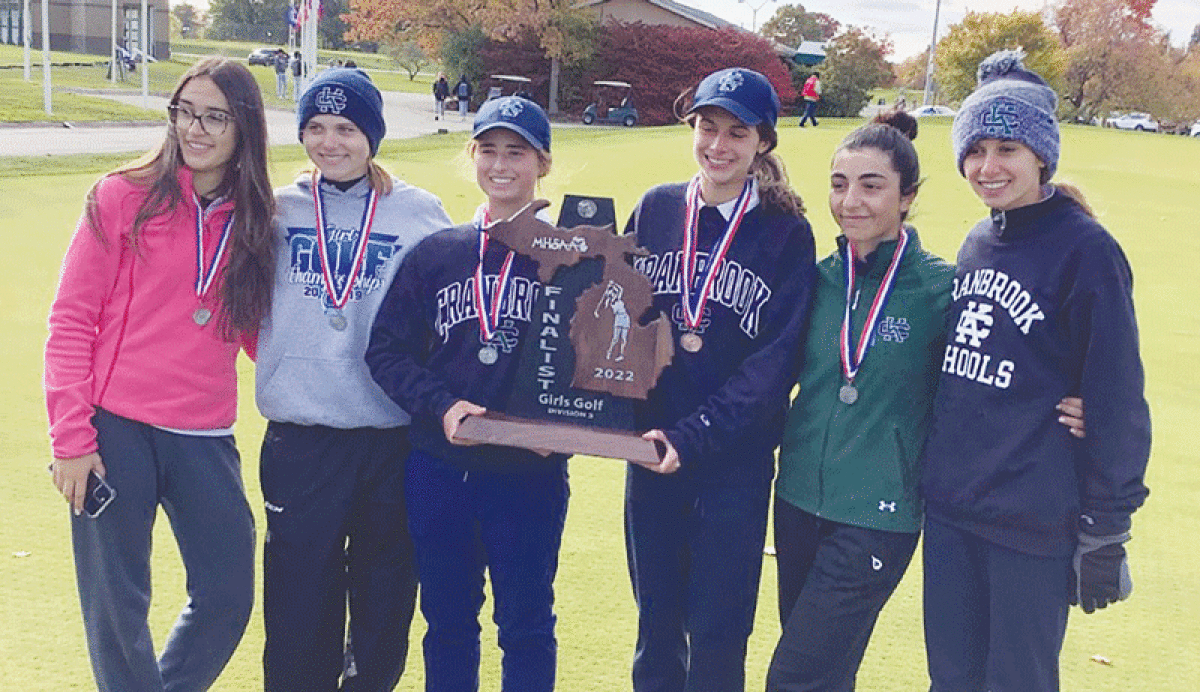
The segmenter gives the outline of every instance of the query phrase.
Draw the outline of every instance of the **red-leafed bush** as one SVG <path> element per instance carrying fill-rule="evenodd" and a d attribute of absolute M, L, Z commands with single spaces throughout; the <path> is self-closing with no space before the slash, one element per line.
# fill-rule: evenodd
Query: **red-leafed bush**
<path fill-rule="evenodd" d="M 635 102 L 642 124 L 664 124 L 676 122 L 672 104 L 680 93 L 697 85 L 705 75 L 729 67 L 744 67 L 763 73 L 773 85 L 785 106 L 790 105 L 798 96 L 790 80 L 788 70 L 773 51 L 770 43 L 762 37 L 731 27 L 718 30 L 623 23 L 606 26 L 601 33 L 596 56 L 580 86 L 586 91 L 591 80 L 602 79 L 626 81 L 633 85 Z"/>

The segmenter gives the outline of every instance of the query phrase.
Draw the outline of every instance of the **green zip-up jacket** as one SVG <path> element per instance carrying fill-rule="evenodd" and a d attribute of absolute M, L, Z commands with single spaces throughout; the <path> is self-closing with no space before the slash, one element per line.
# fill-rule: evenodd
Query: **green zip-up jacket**
<path fill-rule="evenodd" d="M 779 453 L 779 472 L 776 484 L 776 498 L 826 520 L 879 530 L 914 533 L 921 529 L 922 508 L 919 495 L 920 455 L 928 428 L 931 406 L 939 375 L 954 266 L 922 249 L 915 230 L 909 227 L 910 240 L 898 269 L 895 286 L 872 335 L 873 341 L 853 383 L 860 393 L 855 404 L 842 404 L 837 393 L 844 383 L 838 345 L 846 298 L 845 237 L 838 237 L 838 250 L 818 263 L 818 276 L 798 393 L 790 408 Z M 864 323 L 896 247 L 897 240 L 882 243 L 867 260 L 867 270 L 856 272 L 856 297 L 852 302 L 852 351 L 857 345 Z"/>

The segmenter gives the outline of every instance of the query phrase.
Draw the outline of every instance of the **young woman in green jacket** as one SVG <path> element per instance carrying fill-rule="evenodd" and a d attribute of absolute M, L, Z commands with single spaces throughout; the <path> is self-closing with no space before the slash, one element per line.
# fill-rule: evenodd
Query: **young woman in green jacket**
<path fill-rule="evenodd" d="M 921 182 L 918 157 L 911 141 L 917 134 L 916 120 L 901 111 L 886 113 L 848 135 L 835 152 L 831 166 L 830 210 L 841 231 L 837 250 L 820 262 L 797 397 L 792 403 L 780 449 L 774 520 L 782 633 L 769 669 L 767 690 L 853 690 L 855 677 L 878 614 L 900 581 L 917 545 L 922 520 L 919 459 L 941 363 L 954 266 L 923 249 L 915 229 L 905 223 Z M 1082 402 L 1063 400 L 1060 421 L 1082 436 Z"/>

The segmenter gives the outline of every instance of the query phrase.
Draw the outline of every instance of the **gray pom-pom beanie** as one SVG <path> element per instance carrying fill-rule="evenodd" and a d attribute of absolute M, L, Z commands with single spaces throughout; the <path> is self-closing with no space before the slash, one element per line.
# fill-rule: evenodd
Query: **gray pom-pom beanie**
<path fill-rule="evenodd" d="M 978 86 L 964 101 L 955 117 L 952 128 L 952 142 L 959 172 L 963 175 L 963 162 L 969 147 L 984 139 L 1016 140 L 1028 146 L 1046 167 L 1049 176 L 1054 175 L 1059 157 L 1060 141 L 1056 112 L 1058 96 L 1042 77 L 1026 68 L 1021 61 L 1025 54 L 1019 50 L 1002 50 L 991 55 L 980 63 L 977 74 Z"/>

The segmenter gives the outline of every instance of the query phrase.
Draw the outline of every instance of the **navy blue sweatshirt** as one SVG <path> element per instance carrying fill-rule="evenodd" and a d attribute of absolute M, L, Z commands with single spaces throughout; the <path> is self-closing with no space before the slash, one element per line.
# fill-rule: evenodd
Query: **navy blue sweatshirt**
<path fill-rule="evenodd" d="M 815 245 L 808 221 L 762 202 L 747 212 L 721 266 L 697 332 L 703 340 L 702 349 L 692 354 L 677 346 L 680 335 L 686 332 L 682 315 L 680 263 L 685 214 L 685 183 L 657 186 L 643 196 L 629 220 L 625 233 L 634 233 L 649 256 L 635 259 L 635 266 L 652 280 L 655 308 L 672 318 L 675 354 L 646 401 L 635 408 L 640 428 L 663 430 L 681 458 L 681 473 L 708 480 L 737 478 L 749 463 L 762 463 L 779 443 L 791 391 L 801 366 L 802 343 L 815 279 Z M 705 207 L 699 217 L 697 282 L 707 267 L 708 253 L 725 230 L 727 222 L 715 207 Z"/>
<path fill-rule="evenodd" d="M 992 215 L 970 231 L 958 255 L 946 345 L 931 430 L 924 451 L 923 489 L 928 515 L 1003 546 L 1031 555 L 1064 556 L 1073 552 L 1079 528 L 1100 536 L 1123 533 L 1148 492 L 1142 481 L 1150 452 L 1150 424 L 1133 302 L 1131 268 L 1116 241 L 1073 200 L 1058 191 L 1040 203 Z M 1056 404 L 1064 395 L 1084 398 L 1088 436 L 1080 441 L 1057 422 Z"/>
<path fill-rule="evenodd" d="M 478 231 L 474 225 L 462 225 L 435 233 L 419 243 L 407 255 L 376 316 L 365 358 L 372 376 L 387 395 L 413 416 L 410 435 L 414 447 L 466 469 L 484 468 L 501 472 L 528 472 L 544 470 L 562 463 L 564 455 L 544 457 L 524 449 L 491 445 L 463 446 L 450 444 L 443 433 L 442 416 L 456 400 L 463 399 L 487 408 L 499 407 L 512 387 L 520 354 L 518 346 L 528 329 L 531 313 L 541 289 L 534 260 L 519 254 L 514 257 L 508 295 L 501 308 L 499 328 L 492 342 L 498 353 L 498 361 L 487 366 L 478 359 L 482 343 L 474 292 L 475 272 L 478 261 Z M 490 242 L 484 261 L 488 300 L 495 295 L 497 275 L 509 250 L 502 243 Z"/>

